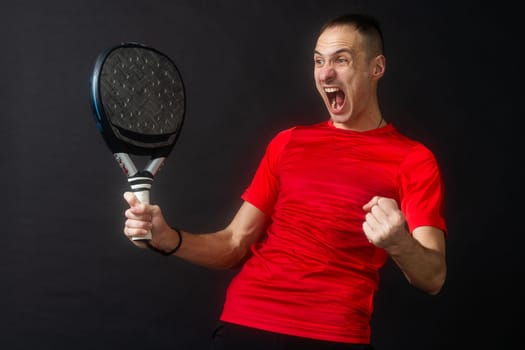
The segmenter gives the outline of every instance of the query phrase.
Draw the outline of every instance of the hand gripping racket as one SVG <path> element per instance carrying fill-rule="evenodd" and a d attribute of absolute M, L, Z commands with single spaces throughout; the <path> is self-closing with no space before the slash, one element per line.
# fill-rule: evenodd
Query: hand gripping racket
<path fill-rule="evenodd" d="M 126 176 L 131 189 L 142 203 L 149 203 L 151 186 L 155 177 L 173 148 L 181 130 L 185 115 L 185 89 L 179 70 L 169 57 L 155 49 L 139 43 L 122 43 L 101 53 L 96 60 L 90 81 L 90 102 L 97 126 L 107 145 Z M 148 157 L 147 164 L 139 171 L 130 155 Z M 151 239 L 151 231 L 146 235 L 135 239 Z"/>

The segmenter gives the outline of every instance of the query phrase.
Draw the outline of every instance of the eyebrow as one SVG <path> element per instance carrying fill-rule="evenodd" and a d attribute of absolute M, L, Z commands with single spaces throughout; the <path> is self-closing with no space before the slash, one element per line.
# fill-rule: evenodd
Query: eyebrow
<path fill-rule="evenodd" d="M 350 54 L 351 56 L 352 52 L 351 49 L 343 48 L 338 50 L 327 56 L 333 56 L 344 52 Z M 314 54 L 317 54 L 324 57 L 324 55 L 318 51 L 316 50 L 314 50 Z"/>

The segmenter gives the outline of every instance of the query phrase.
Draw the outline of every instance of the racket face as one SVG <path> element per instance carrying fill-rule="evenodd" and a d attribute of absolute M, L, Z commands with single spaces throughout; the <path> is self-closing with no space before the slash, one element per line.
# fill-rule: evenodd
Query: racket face
<path fill-rule="evenodd" d="M 169 57 L 155 49 L 138 43 L 123 43 L 100 54 L 96 61 L 91 80 L 91 104 L 98 128 L 113 153 L 125 153 L 155 157 L 167 156 L 175 144 L 184 120 L 186 103 L 184 85 L 179 70 Z"/>

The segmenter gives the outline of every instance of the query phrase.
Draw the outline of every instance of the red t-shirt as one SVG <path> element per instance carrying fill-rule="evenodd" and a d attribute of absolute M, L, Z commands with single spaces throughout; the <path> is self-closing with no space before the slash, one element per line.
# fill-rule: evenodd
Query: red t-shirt
<path fill-rule="evenodd" d="M 396 199 L 405 215 L 410 230 L 423 225 L 434 226 L 446 231 L 443 209 L 443 186 L 437 163 L 432 153 L 421 144 L 402 135 L 390 124 L 382 128 L 361 132 L 338 129 L 329 121 L 310 126 L 295 127 L 281 132 L 271 141 L 252 181 L 242 197 L 272 218 L 264 238 L 252 246 L 252 254 L 228 288 L 221 320 L 278 333 L 338 342 L 370 343 L 369 321 L 373 310 L 373 298 L 379 283 L 379 270 L 387 258 L 386 252 L 369 243 L 362 229 L 365 213 L 362 208 L 375 194 Z"/>

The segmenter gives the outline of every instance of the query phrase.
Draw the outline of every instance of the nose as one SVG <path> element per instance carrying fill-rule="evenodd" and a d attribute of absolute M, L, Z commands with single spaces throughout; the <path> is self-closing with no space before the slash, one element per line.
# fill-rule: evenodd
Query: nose
<path fill-rule="evenodd" d="M 336 76 L 336 72 L 332 65 L 331 64 L 327 64 L 322 67 L 318 68 L 318 75 L 320 82 L 325 83 L 329 83 L 334 80 Z"/>

